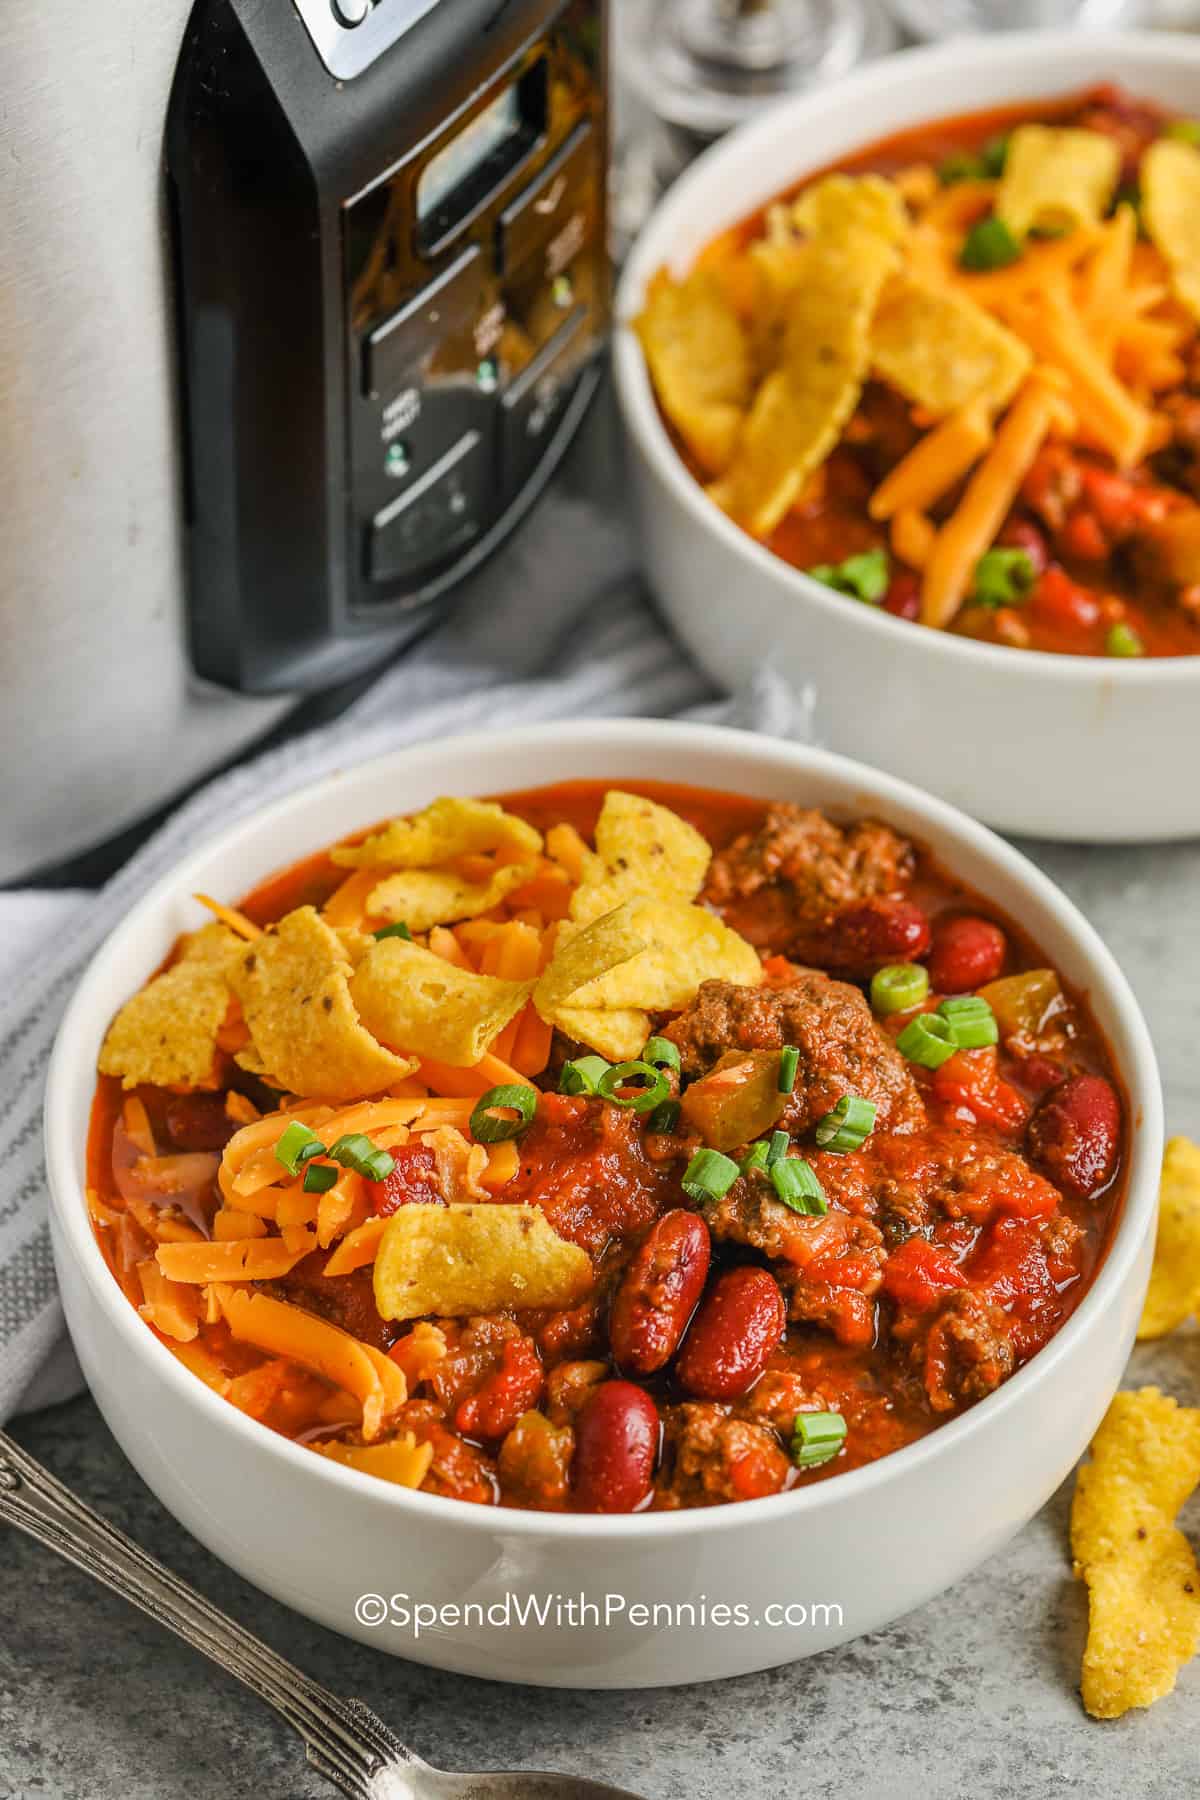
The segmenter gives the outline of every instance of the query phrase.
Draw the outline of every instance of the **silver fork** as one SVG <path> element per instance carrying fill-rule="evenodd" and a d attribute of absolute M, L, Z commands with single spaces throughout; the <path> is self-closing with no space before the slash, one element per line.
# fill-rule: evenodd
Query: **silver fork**
<path fill-rule="evenodd" d="M 0 1515 L 114 1591 L 230 1673 L 275 1710 L 302 1738 L 310 1764 L 352 1800 L 549 1800 L 639 1800 L 630 1791 L 575 1776 L 526 1771 L 454 1773 L 433 1768 L 408 1749 L 362 1701 L 337 1696 L 299 1671 L 77 1498 L 33 1458 L 0 1431 Z"/>

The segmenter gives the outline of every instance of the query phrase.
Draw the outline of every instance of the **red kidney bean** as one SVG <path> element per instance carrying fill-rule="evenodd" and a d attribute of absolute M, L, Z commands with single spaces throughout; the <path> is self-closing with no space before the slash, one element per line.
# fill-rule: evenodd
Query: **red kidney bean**
<path fill-rule="evenodd" d="M 1008 942 L 1003 931 L 989 920 L 970 915 L 956 915 L 936 921 L 928 966 L 931 984 L 936 993 L 955 995 L 975 989 L 997 978 L 1003 971 Z"/>
<path fill-rule="evenodd" d="M 697 1214 L 681 1208 L 665 1213 L 655 1224 L 629 1264 L 613 1302 L 608 1331 L 613 1355 L 620 1368 L 644 1375 L 660 1370 L 675 1352 L 705 1284 L 710 1261 L 710 1241 L 707 1223 Z"/>
<path fill-rule="evenodd" d="M 733 1400 L 747 1391 L 759 1377 L 786 1327 L 786 1310 L 776 1280 L 764 1269 L 742 1265 L 721 1275 L 705 1297 L 684 1340 L 676 1367 L 682 1387 L 702 1399 Z"/>
<path fill-rule="evenodd" d="M 1079 1073 L 1045 1093 L 1031 1118 L 1027 1134 L 1027 1147 L 1032 1160 L 1061 1189 L 1082 1198 L 1090 1198 L 1106 1186 L 1116 1172 L 1121 1134 L 1121 1107 L 1116 1093 L 1108 1081 L 1096 1075 Z"/>
<path fill-rule="evenodd" d="M 843 977 L 867 980 L 880 966 L 919 959 L 930 946 L 930 927 L 926 914 L 911 902 L 879 899 L 863 903 L 839 913 L 827 926 L 814 933 L 804 933 L 791 948 L 792 952 Z"/>
<path fill-rule="evenodd" d="M 632 1512 L 651 1491 L 660 1437 L 658 1412 L 650 1396 L 634 1383 L 618 1379 L 599 1383 L 580 1411 L 575 1422 L 576 1440 L 572 1471 L 575 1504 L 580 1510 L 603 1513 Z"/>
<path fill-rule="evenodd" d="M 1036 575 L 1045 569 L 1049 560 L 1049 551 L 1045 535 L 1031 520 L 1017 517 L 1009 520 L 999 534 L 997 541 L 1001 546 L 1023 549 L 1030 558 Z"/>
<path fill-rule="evenodd" d="M 882 608 L 894 616 L 914 622 L 920 615 L 920 596 L 921 586 L 919 578 L 910 570 L 900 569 L 894 573 L 882 602 Z"/>

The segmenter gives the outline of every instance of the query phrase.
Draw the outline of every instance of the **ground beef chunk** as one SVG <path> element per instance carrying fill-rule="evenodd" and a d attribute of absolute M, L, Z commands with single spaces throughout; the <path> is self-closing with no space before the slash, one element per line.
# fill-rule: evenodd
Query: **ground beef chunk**
<path fill-rule="evenodd" d="M 760 1379 L 736 1407 L 738 1414 L 757 1423 L 768 1423 L 787 1440 L 793 1434 L 796 1415 L 803 1410 L 825 1410 L 826 1403 L 822 1394 L 813 1388 L 799 1371 L 791 1367 L 777 1368 L 768 1367 Z"/>
<path fill-rule="evenodd" d="M 792 889 L 792 906 L 805 920 L 818 920 L 870 898 L 901 895 L 911 879 L 915 861 L 912 846 L 884 824 L 867 820 L 842 828 L 819 812 L 784 803 L 771 807 L 759 832 L 744 835 L 712 859 L 704 896 L 718 906 L 749 897 L 768 885 L 783 884 Z"/>
<path fill-rule="evenodd" d="M 963 1404 L 980 1399 L 998 1387 L 1014 1371 L 1015 1359 L 1010 1318 L 997 1306 L 975 1290 L 964 1289 L 948 1295 L 930 1326 L 913 1337 L 910 1354 L 923 1382 L 932 1410 L 941 1413 L 953 1411 Z M 909 1332 L 902 1324 L 894 1334 L 903 1341 Z"/>
<path fill-rule="evenodd" d="M 988 1223 L 998 1212 L 1011 1211 L 1034 1216 L 1054 1211 L 1058 1197 L 1021 1156 L 980 1142 L 964 1132 L 946 1130 L 928 1133 L 922 1140 L 873 1138 L 869 1158 L 877 1221 L 890 1248 L 938 1219 L 963 1220 L 978 1227 Z"/>
<path fill-rule="evenodd" d="M 787 1479 L 790 1465 L 773 1432 L 762 1424 L 732 1416 L 729 1407 L 715 1403 L 687 1403 L 664 1409 L 664 1463 L 657 1489 L 657 1504 L 666 1507 L 748 1499 L 780 1491 Z"/>
<path fill-rule="evenodd" d="M 500 1496 L 493 1462 L 485 1453 L 447 1428 L 439 1407 L 431 1401 L 409 1401 L 397 1414 L 397 1429 L 411 1431 L 419 1444 L 431 1444 L 434 1456 L 422 1485 L 422 1491 L 481 1504 L 495 1504 Z"/>
<path fill-rule="evenodd" d="M 702 982 L 695 1001 L 665 1031 L 680 1049 L 683 1072 L 688 1079 L 705 1073 L 727 1049 L 770 1049 L 793 1043 L 799 1051 L 797 1079 L 782 1122 L 795 1136 L 804 1132 L 849 1091 L 876 1102 L 876 1130 L 908 1132 L 924 1123 L 924 1107 L 904 1059 L 878 1026 L 862 993 L 815 970 L 801 970 L 787 986 L 747 988 L 716 980 Z"/>
<path fill-rule="evenodd" d="M 381 1318 L 374 1296 L 372 1268 L 367 1267 L 347 1275 L 330 1278 L 324 1276 L 323 1269 L 329 1258 L 328 1250 L 317 1250 L 302 1259 L 288 1274 L 275 1283 L 264 1284 L 265 1290 L 330 1322 L 381 1351 L 387 1351 L 399 1335 L 399 1326 Z"/>
<path fill-rule="evenodd" d="M 1042 1241 L 1048 1255 L 1063 1261 L 1072 1256 L 1084 1235 L 1083 1228 L 1067 1214 L 1058 1211 L 1046 1221 L 1041 1230 Z"/>
<path fill-rule="evenodd" d="M 547 1376 L 544 1406 L 545 1413 L 555 1426 L 570 1424 L 598 1384 L 609 1377 L 609 1366 L 600 1360 L 578 1360 L 559 1363 Z"/>

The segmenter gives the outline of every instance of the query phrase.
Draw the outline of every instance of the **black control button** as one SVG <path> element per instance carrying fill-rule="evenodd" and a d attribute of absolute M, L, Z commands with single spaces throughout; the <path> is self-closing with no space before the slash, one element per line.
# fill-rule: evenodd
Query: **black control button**
<path fill-rule="evenodd" d="M 573 377 L 588 348 L 587 311 L 581 305 L 573 313 L 509 387 L 502 400 L 503 429 L 502 444 L 505 484 L 514 487 L 522 483 L 538 460 L 571 391 Z"/>
<path fill-rule="evenodd" d="M 364 348 L 363 389 L 368 394 L 386 394 L 406 380 L 413 370 L 450 332 L 472 316 L 477 309 L 484 272 L 481 252 L 477 246 L 469 246 L 439 275 L 368 335 Z"/>
<path fill-rule="evenodd" d="M 416 483 L 375 516 L 368 534 L 367 571 L 371 581 L 386 582 L 409 575 L 478 535 L 484 524 L 488 487 L 484 435 L 474 430 L 468 432 Z"/>
<path fill-rule="evenodd" d="M 546 271 L 552 277 L 568 264 L 586 240 L 593 187 L 596 179 L 592 124 L 583 122 L 531 183 L 501 213 L 498 226 L 501 267 L 511 273 L 534 251 L 550 249 L 553 266 Z"/>

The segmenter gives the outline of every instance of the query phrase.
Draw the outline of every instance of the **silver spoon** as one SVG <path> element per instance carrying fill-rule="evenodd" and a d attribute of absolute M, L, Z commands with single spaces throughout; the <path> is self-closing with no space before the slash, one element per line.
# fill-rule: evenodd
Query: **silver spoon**
<path fill-rule="evenodd" d="M 546 1772 L 451 1773 L 433 1768 L 404 1746 L 362 1701 L 343 1699 L 309 1678 L 225 1614 L 76 1497 L 0 1431 L 0 1515 L 138 1607 L 235 1677 L 274 1709 L 303 1739 L 310 1764 L 353 1800 L 589 1800 L 640 1800 L 630 1792 L 601 1782 Z"/>

